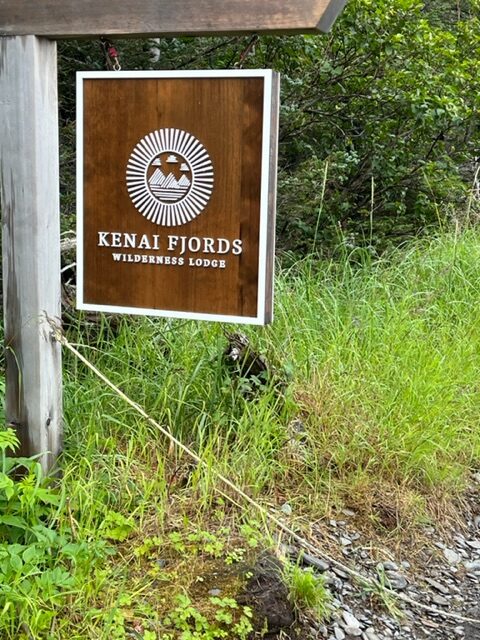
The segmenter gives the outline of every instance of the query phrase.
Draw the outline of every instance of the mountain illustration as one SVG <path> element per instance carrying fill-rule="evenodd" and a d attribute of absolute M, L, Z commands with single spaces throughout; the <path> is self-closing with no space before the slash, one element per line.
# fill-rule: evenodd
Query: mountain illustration
<path fill-rule="evenodd" d="M 157 168 L 148 181 L 152 192 L 161 200 L 172 201 L 174 202 L 180 200 L 186 193 L 190 187 L 191 183 L 188 177 L 184 175 L 178 180 L 177 180 L 172 172 L 165 176 L 161 169 Z"/>

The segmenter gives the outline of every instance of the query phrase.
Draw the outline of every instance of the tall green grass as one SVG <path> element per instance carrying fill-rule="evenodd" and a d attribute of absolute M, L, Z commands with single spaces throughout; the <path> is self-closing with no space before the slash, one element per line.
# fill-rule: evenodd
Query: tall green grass
<path fill-rule="evenodd" d="M 61 460 L 63 508 L 55 512 L 55 528 L 80 545 L 101 541 L 116 548 L 115 557 L 100 556 L 89 566 L 78 567 L 77 583 L 87 576 L 83 585 L 47 601 L 27 597 L 28 607 L 18 604 L 18 614 L 12 614 L 10 638 L 69 638 L 80 640 L 123 638 L 136 626 L 145 629 L 144 640 L 163 633 L 165 615 L 176 608 L 180 594 L 193 599 L 195 576 L 207 571 L 211 557 L 200 541 L 217 541 L 224 556 L 231 544 L 236 558 L 259 536 L 253 514 L 232 508 L 218 489 L 215 471 L 220 471 L 269 508 L 291 503 L 296 527 L 327 514 L 333 508 L 349 505 L 365 518 L 390 530 L 433 516 L 435 502 L 460 493 L 470 473 L 480 462 L 480 358 L 480 235 L 473 230 L 414 242 L 386 258 L 374 261 L 366 252 L 353 252 L 327 264 L 309 257 L 277 272 L 275 323 L 267 328 L 245 328 L 253 348 L 265 356 L 273 371 L 271 382 L 261 388 L 239 377 L 224 363 L 225 328 L 217 324 L 126 317 L 93 321 L 77 315 L 67 328 L 67 337 L 118 386 L 166 428 L 201 455 L 208 468 L 200 468 L 178 451 L 155 429 L 68 352 L 64 353 L 65 399 L 65 450 Z M 160 569 L 157 559 L 172 558 L 171 568 Z M 248 524 L 243 540 L 240 525 Z"/>
<path fill-rule="evenodd" d="M 114 330 L 106 320 L 88 332 L 81 320 L 69 335 L 106 374 L 149 413 L 202 455 L 209 463 L 258 496 L 275 488 L 304 485 L 317 507 L 323 491 L 348 496 L 352 485 L 405 487 L 421 496 L 440 490 L 453 491 L 461 487 L 469 470 L 477 465 L 479 453 L 480 365 L 479 303 L 480 299 L 480 239 L 475 231 L 417 241 L 384 259 L 374 261 L 365 253 L 352 253 L 328 264 L 308 258 L 277 274 L 276 319 L 271 327 L 245 329 L 254 348 L 263 353 L 287 383 L 281 389 L 273 384 L 259 393 L 242 393 L 242 382 L 230 374 L 222 358 L 226 342 L 221 325 L 124 317 Z M 109 494 L 108 500 L 134 508 L 146 493 L 154 492 L 159 501 L 168 489 L 163 467 L 187 464 L 166 459 L 167 442 L 82 366 L 66 357 L 67 478 L 87 474 Z M 298 461 L 293 463 L 285 445 L 291 436 L 288 425 L 295 417 L 304 423 L 305 432 Z M 200 503 L 209 504 L 213 479 L 194 469 L 184 481 L 198 483 Z"/>
<path fill-rule="evenodd" d="M 339 475 L 360 472 L 425 489 L 440 485 L 450 488 L 461 482 L 466 471 L 477 462 L 479 450 L 478 411 L 480 401 L 478 375 L 480 360 L 480 329 L 478 311 L 480 292 L 480 247 L 477 234 L 470 232 L 460 236 L 447 236 L 417 243 L 387 260 L 372 263 L 363 256 L 350 255 L 348 263 L 313 269 L 309 260 L 279 280 L 279 307 L 275 332 L 283 338 L 283 351 L 294 362 L 298 372 L 297 383 L 319 397 L 327 412 L 309 416 L 315 429 L 317 447 L 323 450 Z"/>

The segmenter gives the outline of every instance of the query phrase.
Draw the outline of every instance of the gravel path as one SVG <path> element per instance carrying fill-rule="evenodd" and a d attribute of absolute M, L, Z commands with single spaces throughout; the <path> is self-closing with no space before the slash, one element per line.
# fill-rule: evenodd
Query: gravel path
<path fill-rule="evenodd" d="M 378 606 L 378 599 L 351 579 L 347 573 L 330 564 L 307 555 L 303 555 L 303 564 L 311 566 L 325 576 L 333 597 L 334 614 L 328 624 L 311 625 L 305 637 L 332 640 L 384 640 L 392 638 L 403 640 L 453 640 L 457 639 L 480 640 L 480 626 L 449 618 L 445 612 L 467 617 L 480 617 L 480 474 L 476 474 L 472 481 L 465 516 L 465 526 L 442 536 L 434 527 L 426 527 L 424 532 L 427 543 L 415 556 L 415 562 L 394 559 L 379 563 L 371 554 L 372 543 L 353 528 L 354 512 L 345 511 L 343 520 L 329 521 L 329 539 L 336 539 L 344 564 L 370 578 L 382 577 L 386 585 L 416 602 L 433 607 L 433 612 L 392 598 L 389 602 L 397 607 L 403 614 L 398 618 L 385 607 Z M 292 554 L 299 550 L 289 549 Z"/>

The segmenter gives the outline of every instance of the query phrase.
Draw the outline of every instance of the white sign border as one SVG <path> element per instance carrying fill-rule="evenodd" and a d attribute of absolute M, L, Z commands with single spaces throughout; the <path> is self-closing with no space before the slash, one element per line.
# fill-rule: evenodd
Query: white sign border
<path fill-rule="evenodd" d="M 76 96 L 77 100 L 76 119 L 76 147 L 77 247 L 77 301 L 76 306 L 78 310 L 106 312 L 170 318 L 213 321 L 227 323 L 258 325 L 266 325 L 267 256 L 268 236 L 269 193 L 272 179 L 270 168 L 270 151 L 272 127 L 272 97 L 273 71 L 269 69 L 256 69 L 252 70 L 141 71 L 102 71 L 76 72 Z M 113 78 L 117 79 L 121 78 L 140 79 L 150 78 L 157 79 L 167 78 L 171 79 L 220 78 L 231 78 L 234 77 L 244 78 L 255 77 L 264 77 L 263 131 L 262 146 L 262 161 L 260 209 L 259 257 L 257 296 L 257 315 L 252 317 L 153 309 L 140 307 L 130 307 L 85 303 L 83 299 L 84 275 L 84 261 L 83 257 L 84 241 L 84 205 L 83 198 L 84 168 L 83 85 L 84 80 Z M 272 302 L 273 308 L 273 282 L 275 265 L 272 264 L 271 274 Z M 273 309 L 268 322 L 273 322 Z"/>

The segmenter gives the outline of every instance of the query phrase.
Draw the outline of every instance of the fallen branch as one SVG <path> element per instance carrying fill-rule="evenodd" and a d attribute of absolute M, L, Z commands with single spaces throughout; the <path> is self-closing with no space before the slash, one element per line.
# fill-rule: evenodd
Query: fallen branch
<path fill-rule="evenodd" d="M 60 241 L 60 250 L 62 254 L 72 250 L 76 249 L 77 243 L 76 238 L 75 237 L 71 238 L 66 238 Z"/>

